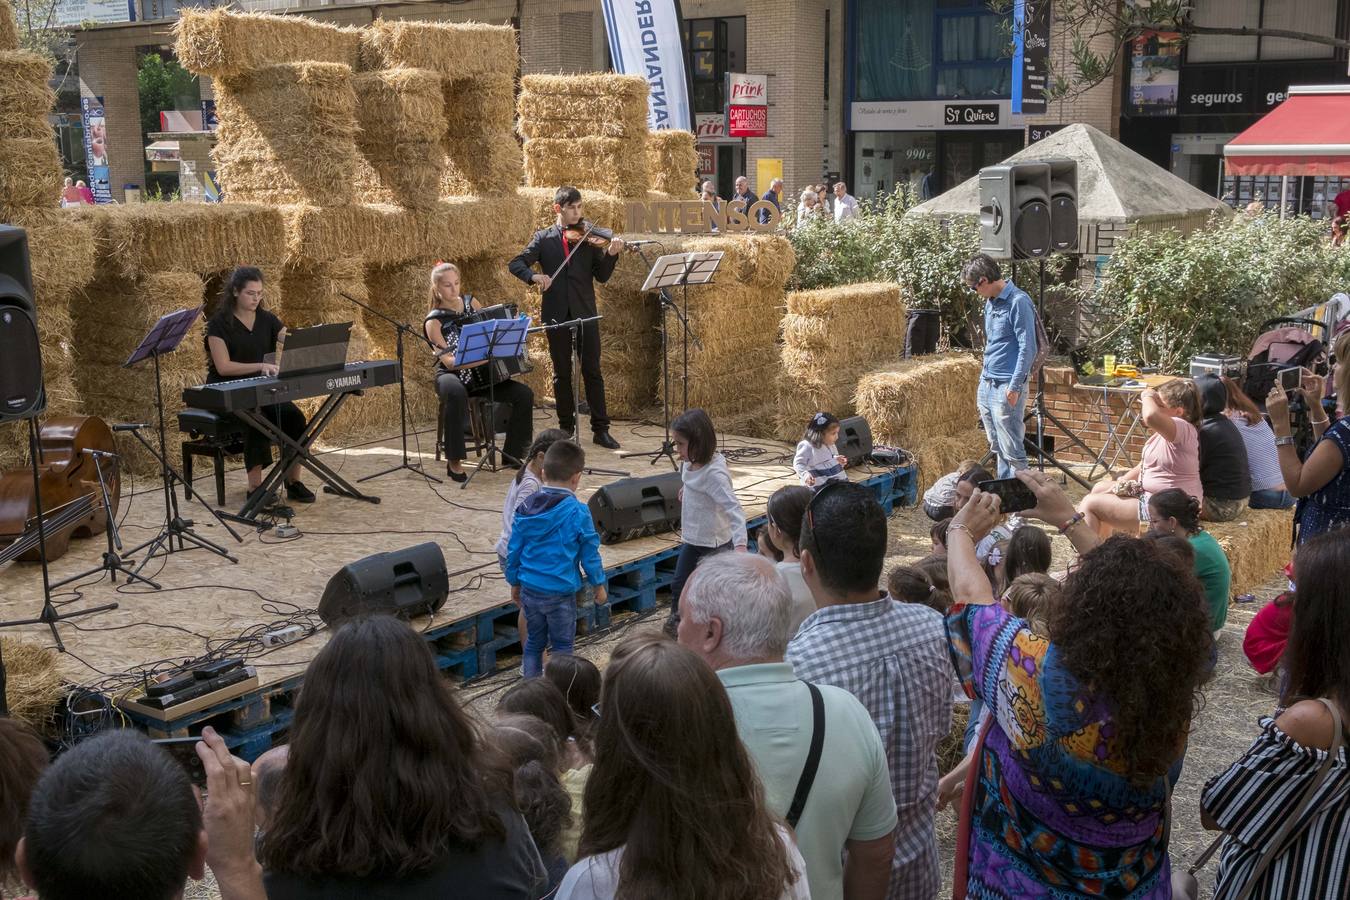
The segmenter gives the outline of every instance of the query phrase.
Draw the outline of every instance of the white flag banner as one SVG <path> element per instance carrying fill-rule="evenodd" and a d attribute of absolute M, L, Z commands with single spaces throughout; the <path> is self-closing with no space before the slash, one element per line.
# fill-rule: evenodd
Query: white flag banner
<path fill-rule="evenodd" d="M 680 19 L 675 0 L 601 0 L 615 72 L 644 76 L 650 85 L 648 128 L 693 130 L 690 115 L 690 101 L 685 71 Z"/>

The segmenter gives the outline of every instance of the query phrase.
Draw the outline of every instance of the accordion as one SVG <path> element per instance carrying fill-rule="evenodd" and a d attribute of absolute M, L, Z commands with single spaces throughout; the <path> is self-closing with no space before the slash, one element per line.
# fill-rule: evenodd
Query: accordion
<path fill-rule="evenodd" d="M 484 365 L 457 370 L 456 373 L 469 391 L 480 390 L 533 370 L 525 355 L 512 358 L 494 358 Z M 465 325 L 490 319 L 515 319 L 518 315 L 518 307 L 513 304 L 499 304 L 477 310 L 459 319 L 456 328 L 444 336 L 451 354 L 458 349 L 459 329 Z"/>

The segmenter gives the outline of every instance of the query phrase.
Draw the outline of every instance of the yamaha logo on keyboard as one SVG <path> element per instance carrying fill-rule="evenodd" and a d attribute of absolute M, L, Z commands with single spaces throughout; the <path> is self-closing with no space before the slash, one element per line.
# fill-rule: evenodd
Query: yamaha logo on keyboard
<path fill-rule="evenodd" d="M 338 378 L 331 378 L 326 381 L 326 389 L 331 392 L 342 388 L 357 387 L 361 384 L 361 376 L 357 375 L 351 375 Z"/>

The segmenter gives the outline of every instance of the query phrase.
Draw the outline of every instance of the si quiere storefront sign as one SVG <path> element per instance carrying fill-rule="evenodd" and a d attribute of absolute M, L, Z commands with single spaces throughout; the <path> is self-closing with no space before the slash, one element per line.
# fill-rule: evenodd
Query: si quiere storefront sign
<path fill-rule="evenodd" d="M 770 232 L 776 229 L 781 219 L 781 212 L 771 203 L 761 200 L 747 206 L 744 201 L 725 201 L 717 204 L 695 200 L 691 201 L 633 201 L 626 204 L 626 233 L 637 234 L 707 233 L 716 232 L 725 234 L 734 233 Z"/>

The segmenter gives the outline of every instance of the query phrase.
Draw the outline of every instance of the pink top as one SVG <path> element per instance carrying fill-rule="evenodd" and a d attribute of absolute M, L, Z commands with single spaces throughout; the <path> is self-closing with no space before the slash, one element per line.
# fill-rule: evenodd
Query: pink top
<path fill-rule="evenodd" d="M 1249 625 L 1244 636 L 1243 649 L 1253 668 L 1260 674 L 1266 674 L 1274 670 L 1284 652 L 1292 625 L 1293 605 L 1288 595 L 1282 594 L 1279 598 L 1269 603 L 1257 613 Z"/>
<path fill-rule="evenodd" d="M 1178 488 L 1202 501 L 1203 495 L 1199 471 L 1198 430 L 1185 419 L 1173 417 L 1176 433 L 1176 441 L 1168 442 L 1161 434 L 1153 433 L 1145 444 L 1142 456 L 1141 480 L 1144 491 L 1149 494 L 1172 488 Z"/>

